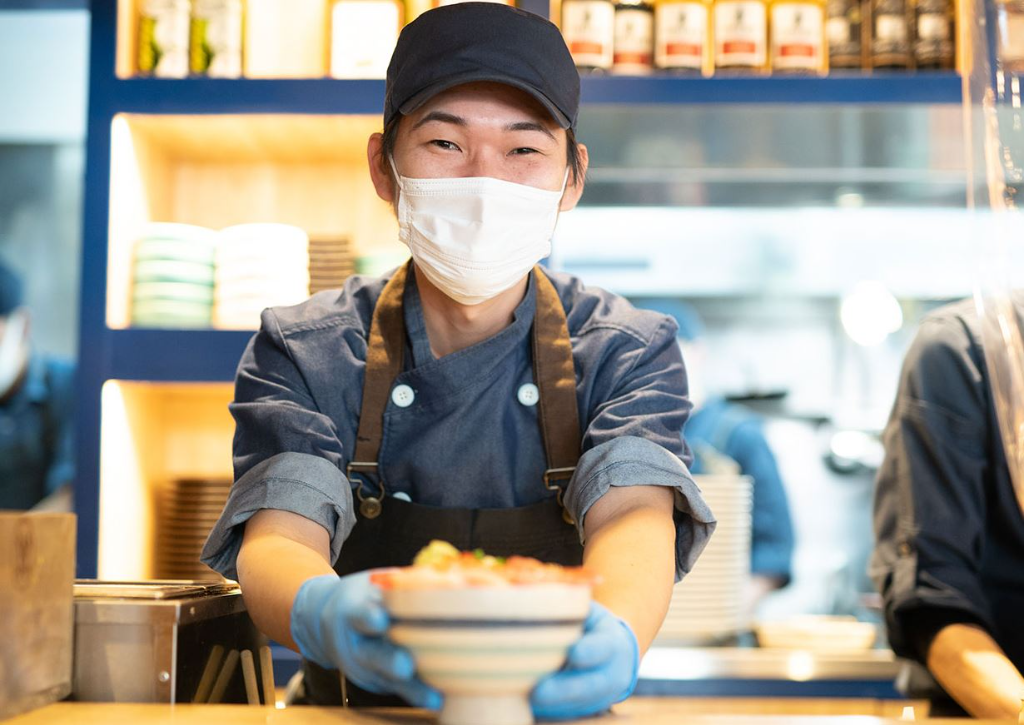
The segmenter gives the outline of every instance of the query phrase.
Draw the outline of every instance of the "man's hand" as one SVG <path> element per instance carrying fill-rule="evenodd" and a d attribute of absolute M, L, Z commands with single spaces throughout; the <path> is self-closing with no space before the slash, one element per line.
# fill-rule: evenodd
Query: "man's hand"
<path fill-rule="evenodd" d="M 543 679 L 530 696 L 535 717 L 549 719 L 572 719 L 597 714 L 606 710 L 612 705 L 629 697 L 636 685 L 639 666 L 639 649 L 636 637 L 626 622 L 617 617 L 600 604 L 593 602 L 587 619 L 582 637 L 569 651 L 566 664 L 561 670 Z"/>
<path fill-rule="evenodd" d="M 380 591 L 369 582 L 369 571 L 340 578 L 334 575 L 316 577 L 305 582 L 299 590 L 292 609 L 291 633 L 303 656 L 324 667 L 341 669 L 348 678 L 361 688 L 377 694 L 397 694 L 414 706 L 435 709 L 439 709 L 443 701 L 440 694 L 415 677 L 415 664 L 410 654 L 387 639 L 389 618 L 382 604 Z"/>
<path fill-rule="evenodd" d="M 927 667 L 943 687 L 962 707 L 975 717 L 989 719 L 1016 718 L 1021 708 L 1021 701 L 1024 696 L 1024 679 L 999 646 L 986 631 L 976 625 L 952 624 L 941 629 L 932 641 L 927 654 Z"/>

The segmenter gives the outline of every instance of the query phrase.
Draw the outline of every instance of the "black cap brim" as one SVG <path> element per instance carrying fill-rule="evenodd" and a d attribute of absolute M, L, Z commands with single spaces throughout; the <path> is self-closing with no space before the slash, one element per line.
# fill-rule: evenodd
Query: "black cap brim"
<path fill-rule="evenodd" d="M 400 114 L 409 115 L 439 93 L 461 85 L 477 82 L 494 82 L 510 86 L 526 92 L 536 100 L 545 108 L 562 129 L 569 129 L 572 124 L 565 114 L 542 92 L 537 88 L 514 78 L 489 70 L 479 70 L 466 73 L 453 75 L 435 83 L 418 92 L 399 107 Z"/>

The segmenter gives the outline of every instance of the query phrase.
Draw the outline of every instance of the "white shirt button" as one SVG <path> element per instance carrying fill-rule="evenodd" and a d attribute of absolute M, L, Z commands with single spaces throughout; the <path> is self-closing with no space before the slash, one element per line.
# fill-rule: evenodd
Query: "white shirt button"
<path fill-rule="evenodd" d="M 528 407 L 536 405 L 539 401 L 539 389 L 535 384 L 527 383 L 520 387 L 517 394 L 518 400 L 521 404 Z"/>
<path fill-rule="evenodd" d="M 393 389 L 391 397 L 394 404 L 402 409 L 408 407 L 415 401 L 415 394 L 412 388 L 406 384 L 402 384 L 397 386 Z"/>

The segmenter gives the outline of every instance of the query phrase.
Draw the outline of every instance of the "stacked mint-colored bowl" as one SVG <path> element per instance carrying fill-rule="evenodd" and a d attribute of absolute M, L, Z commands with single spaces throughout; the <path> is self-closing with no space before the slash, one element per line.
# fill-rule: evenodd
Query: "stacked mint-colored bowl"
<path fill-rule="evenodd" d="M 139 327 L 182 328 L 205 328 L 210 327 L 214 296 L 215 258 L 217 243 L 217 232 L 202 227 L 171 223 L 150 223 L 144 228 L 134 247 L 131 319 L 133 325 Z"/>

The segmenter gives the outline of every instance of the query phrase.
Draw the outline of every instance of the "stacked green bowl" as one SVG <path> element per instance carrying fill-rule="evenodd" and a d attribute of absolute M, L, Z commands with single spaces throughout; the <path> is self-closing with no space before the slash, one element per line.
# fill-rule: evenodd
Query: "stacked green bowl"
<path fill-rule="evenodd" d="M 212 230 L 192 225 L 169 223 L 151 223 L 146 226 L 136 243 L 134 253 L 132 304 L 132 326 L 166 328 L 208 328 L 211 324 L 214 295 L 215 261 L 217 233 Z"/>

